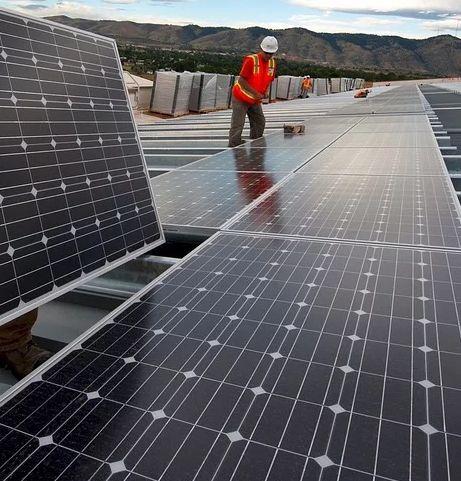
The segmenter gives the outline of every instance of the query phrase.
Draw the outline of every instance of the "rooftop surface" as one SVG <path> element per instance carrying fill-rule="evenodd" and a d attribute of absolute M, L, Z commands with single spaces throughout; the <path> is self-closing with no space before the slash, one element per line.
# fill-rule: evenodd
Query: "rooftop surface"
<path fill-rule="evenodd" d="M 455 481 L 460 475 L 461 428 L 459 410 L 461 403 L 461 209 L 443 157 L 448 142 L 438 109 L 443 102 L 430 102 L 454 94 L 408 85 L 374 90 L 373 97 L 355 102 L 349 94 L 267 106 L 268 136 L 231 151 L 220 145 L 215 156 L 201 150 L 178 169 L 152 177 L 160 217 L 167 235 L 204 235 L 208 240 L 60 353 L 47 367 L 8 393 L 0 410 L 1 472 L 4 479 L 215 481 L 418 481 Z M 224 112 L 146 125 L 140 131 L 153 175 L 185 156 L 181 152 L 149 151 L 151 142 L 163 142 L 168 137 L 188 141 L 203 132 L 206 142 L 224 139 L 230 113 Z M 285 136 L 279 132 L 284 120 L 307 119 L 306 136 Z M 213 143 L 199 149 L 214 149 Z"/>

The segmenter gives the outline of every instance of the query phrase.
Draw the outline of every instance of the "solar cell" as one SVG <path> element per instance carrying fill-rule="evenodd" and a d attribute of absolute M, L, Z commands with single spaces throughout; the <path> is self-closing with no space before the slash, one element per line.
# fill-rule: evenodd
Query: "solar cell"
<path fill-rule="evenodd" d="M 459 254 L 448 252 L 220 233 L 130 304 L 117 311 L 103 327 L 0 408 L 1 473 L 7 479 L 85 479 L 238 481 L 243 480 L 337 481 L 402 481 L 410 479 L 454 480 L 459 472 L 461 382 L 456 374 L 461 366 L 461 344 L 457 306 L 461 300 L 461 262 Z"/>
<path fill-rule="evenodd" d="M 382 242 L 396 244 L 425 245 L 461 249 L 461 217 L 449 178 L 445 176 L 423 177 L 332 175 L 310 174 L 297 172 L 271 194 L 233 222 L 228 228 L 237 231 L 270 233 L 275 234 L 331 238 L 370 242 Z"/>
<path fill-rule="evenodd" d="M 144 162 L 124 85 L 115 42 L 98 36 L 0 10 L 0 318 L 2 322 L 61 292 L 131 257 L 138 255 L 163 239 Z"/>

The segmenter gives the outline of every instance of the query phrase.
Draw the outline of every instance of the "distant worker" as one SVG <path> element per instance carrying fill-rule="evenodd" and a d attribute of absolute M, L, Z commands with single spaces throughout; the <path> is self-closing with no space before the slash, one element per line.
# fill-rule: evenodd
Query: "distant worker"
<path fill-rule="evenodd" d="M 4 325 L 0 326 L 0 367 L 8 368 L 12 372 L 16 378 L 21 379 L 32 372 L 36 368 L 50 358 L 53 354 L 36 345 L 32 339 L 32 335 L 31 331 L 37 320 L 38 310 L 36 309 L 20 316 Z"/>
<path fill-rule="evenodd" d="M 248 115 L 250 126 L 250 138 L 255 139 L 263 136 L 265 127 L 265 119 L 261 104 L 263 99 L 267 97 L 269 88 L 271 83 L 275 77 L 275 62 L 273 55 L 278 51 L 278 43 L 276 37 L 268 36 L 263 39 L 261 43 L 261 51 L 256 54 L 245 56 L 238 81 L 234 86 L 232 98 L 232 116 L 231 125 L 229 133 L 229 147 L 234 147 L 243 143 L 241 136 L 244 127 L 246 115 Z"/>
<path fill-rule="evenodd" d="M 309 75 L 305 77 L 302 83 L 301 98 L 309 98 L 309 97 L 308 93 L 311 92 L 312 86 L 312 80 L 310 76 Z"/>
<path fill-rule="evenodd" d="M 366 98 L 368 96 L 369 92 L 369 90 L 367 89 L 360 89 L 354 96 L 354 98 Z"/>

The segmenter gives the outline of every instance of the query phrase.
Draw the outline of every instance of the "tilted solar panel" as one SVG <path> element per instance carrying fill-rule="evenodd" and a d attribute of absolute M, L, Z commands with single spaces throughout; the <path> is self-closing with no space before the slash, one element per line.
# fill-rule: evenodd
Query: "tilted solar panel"
<path fill-rule="evenodd" d="M 45 21 L 23 17 L 0 9 L 0 324 L 80 282 L 141 253 L 161 241 L 163 237 L 157 216 L 146 168 L 129 104 L 115 41 Z"/>

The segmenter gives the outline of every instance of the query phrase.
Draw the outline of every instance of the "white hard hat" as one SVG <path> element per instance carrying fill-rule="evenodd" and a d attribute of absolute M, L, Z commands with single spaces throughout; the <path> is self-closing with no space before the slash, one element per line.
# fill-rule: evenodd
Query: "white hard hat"
<path fill-rule="evenodd" d="M 261 45 L 260 44 L 262 50 L 267 53 L 276 53 L 278 49 L 278 42 L 276 38 L 272 36 L 267 36 L 262 40 Z"/>

